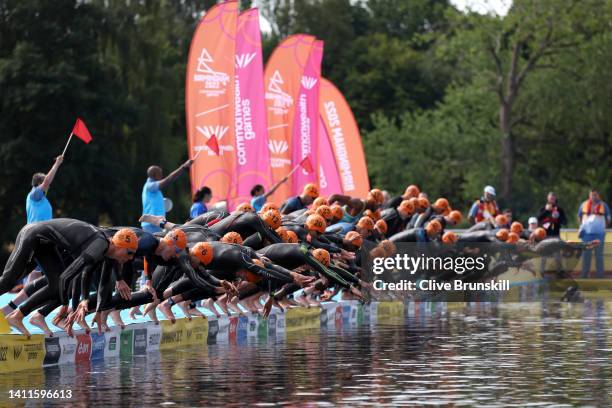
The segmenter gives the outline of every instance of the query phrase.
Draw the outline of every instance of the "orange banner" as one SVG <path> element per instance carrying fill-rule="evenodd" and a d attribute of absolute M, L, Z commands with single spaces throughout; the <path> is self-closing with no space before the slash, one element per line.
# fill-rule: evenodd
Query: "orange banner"
<path fill-rule="evenodd" d="M 366 162 L 359 130 L 350 107 L 341 93 L 329 80 L 321 78 L 320 95 L 320 113 L 330 138 L 342 184 L 344 194 L 356 197 L 365 197 L 370 189 Z"/>
<path fill-rule="evenodd" d="M 208 10 L 198 25 L 192 40 L 188 60 L 186 78 L 186 114 L 189 152 L 191 158 L 198 156 L 190 170 L 192 192 L 205 185 L 211 188 L 213 193 L 213 201 L 226 200 L 235 196 L 235 187 L 232 182 L 232 177 L 235 170 L 235 89 L 235 45 L 237 22 L 239 10 L 237 1 L 230 1 L 215 6 Z M 214 135 L 220 148 L 218 154 L 211 149 L 207 143 Z"/>
<path fill-rule="evenodd" d="M 312 47 L 315 37 L 309 35 L 299 34 L 287 38 L 277 46 L 266 64 L 264 78 L 270 157 L 272 172 L 272 183 L 274 184 L 284 178 L 291 170 L 291 144 L 295 110 L 295 103 L 300 90 L 302 75 Z M 269 200 L 279 204 L 291 195 L 291 179 L 284 183 Z"/>

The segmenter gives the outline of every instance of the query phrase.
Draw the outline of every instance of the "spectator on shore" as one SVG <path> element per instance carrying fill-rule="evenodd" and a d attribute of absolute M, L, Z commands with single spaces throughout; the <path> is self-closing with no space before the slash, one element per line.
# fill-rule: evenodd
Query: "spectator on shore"
<path fill-rule="evenodd" d="M 52 206 L 46 196 L 49 188 L 63 160 L 63 155 L 59 155 L 55 160 L 51 168 L 46 174 L 42 173 L 35 173 L 32 178 L 32 188 L 26 198 L 26 214 L 27 224 L 53 219 L 53 211 Z M 38 264 L 27 279 L 27 283 L 39 278 L 42 274 L 42 270 Z M 11 292 L 18 290 L 21 286 L 21 284 L 14 288 Z M 23 283 L 26 282 L 26 278 L 24 278 Z"/>
<path fill-rule="evenodd" d="M 559 237 L 561 226 L 568 224 L 564 210 L 558 205 L 557 197 L 554 192 L 549 192 L 547 198 L 546 204 L 539 210 L 538 218 L 538 224 L 542 226 L 546 231 L 548 237 Z"/>
<path fill-rule="evenodd" d="M 189 169 L 193 162 L 192 160 L 188 160 L 163 179 L 163 171 L 161 167 L 156 165 L 150 166 L 147 170 L 147 180 L 144 185 L 142 191 L 142 200 L 143 210 L 142 214 L 156 215 L 165 217 L 166 213 L 162 190 L 178 178 L 183 171 Z M 141 224 L 143 230 L 151 233 L 160 232 L 161 228 L 157 225 L 154 225 L 143 221 Z"/>
<path fill-rule="evenodd" d="M 557 195 L 553 192 L 549 192 L 547 196 L 547 202 L 539 211 L 538 218 L 538 223 L 546 232 L 547 237 L 559 238 L 560 234 L 561 225 L 566 225 L 567 222 L 564 210 L 558 206 Z M 560 273 L 562 269 L 562 261 L 560 252 L 553 255 L 555 262 L 555 266 L 557 273 Z M 543 257 L 542 262 L 541 271 L 545 272 L 548 257 Z"/>
<path fill-rule="evenodd" d="M 603 251 L 603 246 L 605 239 L 606 227 L 610 224 L 611 218 L 609 206 L 601 199 L 597 190 L 594 187 L 590 192 L 588 199 L 582 203 L 578 211 L 578 220 L 580 224 L 579 232 L 579 236 L 582 241 L 587 243 L 598 239 L 601 243 L 593 249 L 585 250 L 583 253 L 582 278 L 588 277 L 590 271 L 592 251 L 595 251 L 596 278 L 604 278 Z"/>
<path fill-rule="evenodd" d="M 32 188 L 26 199 L 26 207 L 27 223 L 29 224 L 34 222 L 50 220 L 53 216 L 52 207 L 46 196 L 46 194 L 52 182 L 59 167 L 63 161 L 63 156 L 59 155 L 55 160 L 53 165 L 47 174 L 41 173 L 35 173 L 32 178 Z"/>
<path fill-rule="evenodd" d="M 475 224 L 484 220 L 492 218 L 499 214 L 499 209 L 495 200 L 496 194 L 494 187 L 490 186 L 486 186 L 483 191 L 483 195 L 480 199 L 475 201 L 468 213 L 468 218 L 471 224 Z"/>
<path fill-rule="evenodd" d="M 285 177 L 277 183 L 266 193 L 264 186 L 260 184 L 255 185 L 252 189 L 250 193 L 252 197 L 251 202 L 251 206 L 256 210 L 254 211 L 259 212 L 267 200 L 267 198 L 275 192 L 279 186 L 288 180 L 288 177 Z"/>
<path fill-rule="evenodd" d="M 192 201 L 193 203 L 190 209 L 190 218 L 193 219 L 202 214 L 208 212 L 207 204 L 211 201 L 212 197 L 212 192 L 210 188 L 205 186 L 196 191 L 193 197 Z"/>
<path fill-rule="evenodd" d="M 528 220 L 528 230 L 530 233 L 534 231 L 538 228 L 539 224 L 538 223 L 538 219 L 535 217 L 530 217 Z"/>

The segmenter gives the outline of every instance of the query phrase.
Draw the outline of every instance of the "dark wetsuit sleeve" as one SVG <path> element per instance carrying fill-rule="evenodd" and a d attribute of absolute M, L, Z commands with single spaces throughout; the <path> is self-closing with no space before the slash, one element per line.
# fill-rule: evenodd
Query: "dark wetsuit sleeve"
<path fill-rule="evenodd" d="M 343 242 L 343 238 L 339 235 L 334 233 L 326 233 L 324 236 L 329 242 L 335 244 L 339 246 L 342 246 Z"/>
<path fill-rule="evenodd" d="M 89 265 L 84 268 L 81 276 L 80 285 L 81 289 L 80 294 L 80 301 L 88 298 L 91 285 L 92 277 L 93 277 L 94 269 L 100 266 L 97 262 L 96 264 Z"/>
<path fill-rule="evenodd" d="M 359 283 L 359 279 L 348 271 L 342 268 L 338 267 L 334 265 L 330 265 L 329 269 L 335 272 L 341 277 L 345 280 L 348 281 L 358 284 Z"/>
<path fill-rule="evenodd" d="M 257 218 L 256 225 L 255 227 L 257 232 L 266 240 L 267 240 L 272 243 L 278 243 L 282 242 L 282 241 L 276 232 L 273 231 L 269 228 L 266 225 L 260 218 Z"/>
<path fill-rule="evenodd" d="M 114 282 L 112 278 L 113 274 L 117 275 L 117 271 L 120 266 L 118 263 L 110 260 L 107 260 L 102 266 L 101 274 L 97 292 L 97 304 L 96 311 L 100 311 L 108 309 L 110 303 L 112 299 L 113 287 Z"/>
<path fill-rule="evenodd" d="M 250 236 L 244 240 L 243 245 L 251 248 L 255 250 L 257 250 L 263 248 L 263 242 L 264 244 L 262 237 L 259 233 L 255 233 Z"/>
<path fill-rule="evenodd" d="M 322 239 L 316 238 L 313 237 L 310 241 L 309 244 L 315 248 L 319 248 L 324 249 L 331 253 L 339 253 L 341 252 L 340 248 L 339 248 L 335 246 L 325 238 L 326 237 L 321 236 Z"/>
<path fill-rule="evenodd" d="M 62 273 L 59 280 L 60 298 L 62 304 L 66 304 L 67 300 L 68 289 L 71 281 L 87 266 L 98 262 L 104 258 L 104 255 L 108 249 L 108 240 L 103 236 L 99 236 L 94 239 L 82 252 Z"/>
<path fill-rule="evenodd" d="M 301 249 L 304 254 L 306 262 L 314 269 L 322 275 L 326 277 L 336 283 L 344 287 L 350 286 L 350 284 L 345 280 L 333 271 L 326 267 L 312 256 L 308 251 L 307 247 L 301 245 Z"/>
<path fill-rule="evenodd" d="M 177 263 L 183 273 L 199 288 L 203 289 L 207 289 L 216 288 L 211 283 L 215 278 L 211 276 L 209 272 L 204 269 L 200 268 L 196 272 L 192 266 L 188 255 L 182 253 L 177 259 Z"/>

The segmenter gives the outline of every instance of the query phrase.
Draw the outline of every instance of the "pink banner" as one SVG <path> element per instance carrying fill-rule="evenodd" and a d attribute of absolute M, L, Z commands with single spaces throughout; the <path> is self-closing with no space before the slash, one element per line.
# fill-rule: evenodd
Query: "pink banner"
<path fill-rule="evenodd" d="M 235 106 L 236 164 L 236 171 L 234 177 L 237 188 L 237 196 L 233 203 L 238 203 L 250 200 L 250 191 L 254 185 L 259 184 L 269 187 L 271 179 L 270 161 L 268 146 L 267 121 L 264 98 L 263 64 L 258 9 L 251 9 L 239 14 L 236 43 L 235 86 Z"/>
<path fill-rule="evenodd" d="M 293 123 L 292 142 L 292 165 L 295 166 L 308 156 L 315 172 L 310 173 L 301 168 L 294 173 L 292 179 L 292 190 L 294 195 L 301 194 L 304 185 L 311 182 L 318 183 L 319 179 L 318 174 L 319 166 L 317 141 L 318 143 L 319 113 L 319 93 L 321 65 L 323 54 L 323 41 L 318 40 L 313 43 L 308 60 L 301 79 L 300 90 L 296 104 L 296 110 Z"/>
<path fill-rule="evenodd" d="M 319 117 L 318 142 L 318 158 L 320 166 L 319 169 L 319 182 L 320 192 L 322 196 L 328 197 L 333 194 L 343 194 L 342 184 L 330 140 L 322 117 Z"/>

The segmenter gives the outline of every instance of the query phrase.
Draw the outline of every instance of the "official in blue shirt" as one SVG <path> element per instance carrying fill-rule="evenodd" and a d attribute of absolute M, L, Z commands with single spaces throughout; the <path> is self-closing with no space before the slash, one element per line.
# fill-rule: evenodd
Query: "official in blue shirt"
<path fill-rule="evenodd" d="M 53 218 L 52 207 L 46 196 L 46 194 L 54 178 L 57 171 L 63 160 L 63 156 L 58 156 L 55 160 L 55 162 L 52 167 L 46 175 L 43 173 L 35 173 L 32 178 L 32 189 L 27 196 L 26 201 L 26 207 L 27 223 L 29 224 L 35 222 L 49 220 Z"/>
<path fill-rule="evenodd" d="M 210 202 L 212 198 L 212 192 L 210 188 L 205 186 L 196 191 L 193 197 L 193 203 L 190 209 L 190 218 L 193 219 L 202 214 L 206 213 L 208 210 L 206 204 Z"/>
<path fill-rule="evenodd" d="M 150 166 L 147 171 L 148 178 L 143 187 L 142 194 L 143 215 L 147 214 L 161 216 L 165 218 L 166 214 L 162 190 L 172 182 L 177 179 L 180 174 L 185 170 L 189 169 L 193 162 L 192 160 L 188 160 L 178 168 L 168 175 L 167 177 L 163 178 L 163 172 L 161 167 L 156 165 Z M 141 222 L 142 229 L 150 233 L 160 232 L 161 228 L 157 225 L 151 224 L 147 222 Z"/>
<path fill-rule="evenodd" d="M 266 193 L 264 186 L 260 184 L 255 185 L 252 189 L 250 193 L 252 197 L 251 202 L 251 206 L 256 210 L 254 211 L 259 212 L 266 202 L 268 197 L 273 194 L 278 188 L 282 184 L 288 180 L 288 177 L 286 176 L 278 182 Z"/>

